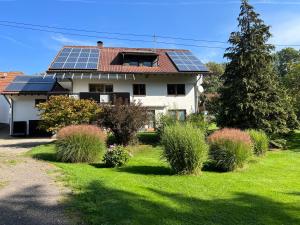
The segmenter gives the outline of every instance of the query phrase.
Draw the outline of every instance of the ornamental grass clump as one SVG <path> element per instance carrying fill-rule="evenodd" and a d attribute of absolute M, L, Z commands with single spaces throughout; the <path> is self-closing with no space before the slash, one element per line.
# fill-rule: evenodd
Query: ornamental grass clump
<path fill-rule="evenodd" d="M 74 163 L 79 162 L 94 162 L 99 160 L 101 154 L 105 148 L 105 144 L 106 136 L 105 132 L 96 126 L 90 125 L 72 125 L 63 128 L 57 133 L 56 150 L 57 160 L 64 162 L 70 162 Z"/>
<path fill-rule="evenodd" d="M 252 129 L 248 130 L 247 131 L 247 132 L 250 136 L 252 140 L 253 144 L 253 146 L 254 154 L 258 156 L 264 155 L 268 150 L 269 148 L 269 139 L 265 132 L 264 131 L 260 131 Z"/>
<path fill-rule="evenodd" d="M 232 171 L 238 168 L 242 168 L 250 157 L 252 153 L 252 142 L 250 137 L 247 133 L 237 129 L 224 128 L 215 132 L 208 137 L 208 141 L 210 145 L 209 156 L 216 168 L 217 168 L 223 171 Z"/>
<path fill-rule="evenodd" d="M 161 142 L 164 147 L 164 152 L 163 154 L 169 163 L 174 172 L 178 174 L 199 174 L 201 170 L 203 163 L 207 158 L 208 146 L 205 141 L 205 137 L 203 131 L 194 127 L 194 126 L 188 123 L 178 123 L 164 127 L 161 138 Z"/>

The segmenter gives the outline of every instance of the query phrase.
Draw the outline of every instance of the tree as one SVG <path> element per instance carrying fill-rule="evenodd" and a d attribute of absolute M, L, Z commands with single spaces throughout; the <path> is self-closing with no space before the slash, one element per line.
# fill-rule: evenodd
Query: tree
<path fill-rule="evenodd" d="M 296 64 L 293 64 L 290 69 L 288 74 L 284 77 L 283 82 L 286 87 L 286 88 L 288 91 L 288 93 L 292 100 L 292 104 L 296 113 L 297 113 L 297 117 L 300 118 L 300 63 Z"/>
<path fill-rule="evenodd" d="M 297 50 L 293 48 L 285 48 L 275 53 L 275 67 L 279 76 L 282 77 L 283 77 L 289 73 L 291 68 L 294 65 L 292 64 L 299 63 L 300 61 L 300 51 Z"/>
<path fill-rule="evenodd" d="M 100 111 L 100 107 L 98 105 L 95 101 L 87 100 L 78 100 L 74 98 L 66 96 L 51 96 L 48 101 L 44 103 L 40 103 L 37 107 L 40 112 L 40 116 L 42 121 L 40 127 L 50 132 L 57 132 L 59 129 L 69 125 L 88 124 L 96 120 L 97 119 L 97 115 Z"/>
<path fill-rule="evenodd" d="M 220 126 L 235 127 L 243 129 L 250 128 L 261 129 L 269 133 L 284 133 L 289 131 L 297 125 L 296 115 L 290 106 L 289 99 L 284 89 L 280 87 L 278 80 L 273 70 L 273 58 L 271 53 L 275 46 L 266 43 L 271 36 L 269 30 L 269 26 L 266 26 L 260 16 L 254 10 L 247 0 L 242 0 L 241 9 L 238 19 L 238 24 L 239 30 L 231 33 L 229 40 L 231 47 L 228 47 L 224 55 L 229 61 L 226 67 L 224 75 L 224 85 L 220 91 L 219 106 L 219 111 L 217 115 L 217 121 Z"/>
<path fill-rule="evenodd" d="M 147 108 L 142 106 L 140 102 L 137 103 L 133 102 L 129 104 L 124 104 L 124 102 L 117 100 L 114 105 L 103 105 L 102 111 L 99 116 L 99 124 L 104 127 L 110 129 L 113 133 L 117 143 L 118 144 L 128 145 L 130 141 L 134 140 L 135 137 L 138 130 L 142 128 L 147 122 L 148 118 Z"/>
<path fill-rule="evenodd" d="M 225 64 L 221 64 L 213 62 L 208 62 L 206 65 L 211 73 L 211 74 L 204 77 L 204 80 L 202 85 L 204 89 L 205 93 L 214 93 L 218 92 L 223 83 L 222 75 L 224 74 L 225 68 Z"/>

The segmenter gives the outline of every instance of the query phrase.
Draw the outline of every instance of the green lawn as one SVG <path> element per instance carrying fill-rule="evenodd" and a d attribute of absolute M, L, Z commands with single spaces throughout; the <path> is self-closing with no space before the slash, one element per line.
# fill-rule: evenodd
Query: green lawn
<path fill-rule="evenodd" d="M 172 175 L 167 165 L 161 158 L 161 148 L 148 146 L 139 147 L 128 165 L 124 167 L 113 169 L 103 168 L 102 164 L 87 165 L 83 164 L 71 164 L 54 162 L 66 175 L 64 180 L 76 193 L 68 199 L 68 203 L 73 212 L 80 213 L 85 222 L 90 225 L 94 224 L 119 225 L 163 225 L 222 224 L 234 225 L 250 224 L 287 225 L 300 224 L 300 133 L 296 133 L 291 139 L 288 150 L 284 151 L 270 152 L 265 157 L 253 161 L 244 170 L 237 172 L 223 173 L 206 171 L 200 176 L 182 176 Z M 53 144 L 34 148 L 30 153 L 33 157 L 54 161 Z"/>

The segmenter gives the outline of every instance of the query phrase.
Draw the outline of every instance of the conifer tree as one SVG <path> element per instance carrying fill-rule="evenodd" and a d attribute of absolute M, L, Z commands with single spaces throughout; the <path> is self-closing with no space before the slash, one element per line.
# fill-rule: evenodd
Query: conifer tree
<path fill-rule="evenodd" d="M 272 67 L 273 63 L 272 51 L 274 50 L 274 46 L 266 42 L 271 36 L 269 26 L 265 25 L 259 14 L 255 12 L 253 7 L 248 2 L 248 0 L 242 0 L 238 22 L 238 31 L 231 33 L 229 40 L 230 47 L 226 51 L 224 55 L 228 60 L 223 78 L 224 80 L 224 86 L 220 89 L 219 110 L 217 117 L 217 122 L 222 127 L 235 127 L 243 129 L 250 128 L 261 129 L 269 133 L 285 133 L 289 131 L 297 125 L 297 119 L 295 114 L 289 104 L 289 100 L 284 89 L 280 85 Z"/>

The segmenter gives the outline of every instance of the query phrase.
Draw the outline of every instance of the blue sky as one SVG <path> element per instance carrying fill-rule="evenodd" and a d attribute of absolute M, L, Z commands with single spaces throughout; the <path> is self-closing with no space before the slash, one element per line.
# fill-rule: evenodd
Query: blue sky
<path fill-rule="evenodd" d="M 240 1 L 236 0 L 127 0 L 16 0 L 0 0 L 0 21 L 10 21 L 34 24 L 110 32 L 144 34 L 211 40 L 227 41 L 230 32 L 236 29 L 236 19 L 239 12 Z M 224 61 L 223 57 L 224 49 L 193 47 L 182 46 L 173 44 L 154 44 L 151 37 L 140 37 L 105 34 L 95 34 L 71 31 L 60 31 L 99 36 L 101 37 L 97 38 L 27 30 L 5 26 L 5 22 L 0 22 L 0 71 L 22 71 L 28 74 L 32 74 L 45 71 L 60 48 L 64 45 L 95 45 L 97 40 L 102 40 L 106 46 L 182 48 L 191 49 L 202 61 Z M 271 30 L 274 36 L 270 42 L 277 44 L 300 44 L 300 0 L 250 0 L 267 24 L 272 26 Z M 169 42 L 179 44 L 205 45 L 215 47 L 226 47 L 226 44 L 203 42 L 184 41 L 158 38 L 157 41 Z M 136 41 L 116 40 L 112 38 L 139 39 L 150 41 L 146 43 Z"/>

